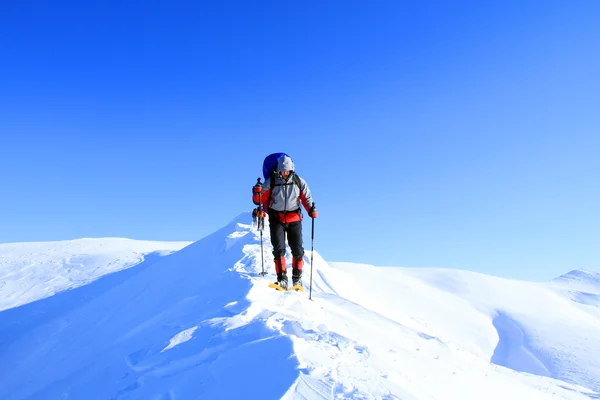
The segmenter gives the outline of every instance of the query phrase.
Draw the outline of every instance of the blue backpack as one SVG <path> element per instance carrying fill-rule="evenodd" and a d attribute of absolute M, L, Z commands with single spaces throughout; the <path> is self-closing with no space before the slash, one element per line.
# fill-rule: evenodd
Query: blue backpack
<path fill-rule="evenodd" d="M 277 164 L 278 166 L 278 161 L 281 157 L 286 156 L 290 156 L 285 153 L 274 153 L 269 155 L 264 159 L 263 166 L 263 176 L 265 181 L 270 178 L 272 174 L 276 172 Z"/>
<path fill-rule="evenodd" d="M 273 175 L 277 173 L 277 168 L 279 159 L 284 156 L 290 156 L 285 153 L 281 152 L 279 153 L 274 153 L 269 155 L 264 159 L 263 166 L 263 176 L 265 181 L 269 178 L 273 178 Z M 292 176 L 293 182 L 300 188 L 301 186 L 299 177 L 294 173 Z M 270 182 L 271 188 L 273 185 L 273 179 L 271 179 Z"/>

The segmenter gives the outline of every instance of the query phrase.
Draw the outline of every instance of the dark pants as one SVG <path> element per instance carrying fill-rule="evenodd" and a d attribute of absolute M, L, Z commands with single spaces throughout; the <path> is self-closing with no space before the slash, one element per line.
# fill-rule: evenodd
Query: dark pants
<path fill-rule="evenodd" d="M 295 258 L 300 259 L 303 257 L 304 253 L 302 237 L 302 222 L 300 221 L 287 224 L 281 223 L 276 215 L 270 215 L 270 226 L 271 242 L 274 248 L 273 254 L 275 258 L 282 256 L 285 256 L 286 249 L 285 244 L 285 238 L 287 233 L 287 238 L 292 254 Z"/>
<path fill-rule="evenodd" d="M 273 255 L 276 260 L 285 255 L 286 251 L 285 242 L 286 235 L 293 257 L 297 260 L 302 260 L 304 253 L 302 234 L 302 222 L 300 221 L 285 224 L 281 223 L 277 215 L 273 213 L 269 213 L 271 242 L 274 250 Z M 297 271 L 294 268 L 293 272 L 295 277 L 298 278 L 301 276 L 301 270 Z"/>

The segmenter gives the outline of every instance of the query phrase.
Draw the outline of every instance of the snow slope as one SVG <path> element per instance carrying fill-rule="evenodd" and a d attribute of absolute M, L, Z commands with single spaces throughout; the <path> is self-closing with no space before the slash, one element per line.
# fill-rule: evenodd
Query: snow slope
<path fill-rule="evenodd" d="M 598 343 L 600 320 L 592 305 L 573 300 L 570 293 L 576 289 L 561 280 L 543 284 L 513 281 L 463 271 L 384 268 L 344 263 L 327 263 L 314 252 L 313 302 L 306 293 L 280 293 L 266 287 L 274 279 L 268 234 L 264 238 L 264 257 L 269 276 L 260 277 L 261 257 L 260 235 L 250 226 L 250 214 L 244 213 L 223 229 L 167 257 L 105 276 L 91 283 L 48 298 L 0 312 L 0 399 L 80 399 L 196 399 L 200 398 L 305 399 L 353 398 L 394 399 L 572 399 L 599 398 Z M 306 263 L 305 284 L 310 281 L 310 265 Z"/>
<path fill-rule="evenodd" d="M 81 286 L 109 273 L 115 272 L 142 262 L 147 254 L 165 255 L 179 250 L 191 242 L 166 242 L 144 241 L 116 238 L 104 238 L 102 239 L 83 239 L 54 242 L 41 242 L 0 244 L 0 311 L 47 297 L 64 290 Z"/>
<path fill-rule="evenodd" d="M 586 307 L 581 308 L 587 311 L 599 316 L 600 308 L 600 273 L 583 270 L 574 270 L 554 280 L 551 285 L 574 301 L 583 305 L 590 305 L 594 308 Z"/>

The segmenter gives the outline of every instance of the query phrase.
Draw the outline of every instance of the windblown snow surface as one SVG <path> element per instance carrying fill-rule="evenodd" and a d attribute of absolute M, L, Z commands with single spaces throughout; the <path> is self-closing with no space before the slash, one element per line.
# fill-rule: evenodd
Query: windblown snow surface
<path fill-rule="evenodd" d="M 41 242 L 0 244 L 0 311 L 45 298 L 59 292 L 84 285 L 106 274 L 118 271 L 138 264 L 148 258 L 152 259 L 169 254 L 182 248 L 192 242 L 167 242 L 145 241 L 117 238 L 104 238 L 100 239 L 83 239 L 54 242 Z"/>
<path fill-rule="evenodd" d="M 311 252 L 306 252 L 305 293 L 276 291 L 266 286 L 275 279 L 268 229 L 263 236 L 266 277 L 261 277 L 261 236 L 251 225 L 250 213 L 244 213 L 223 229 L 168 256 L 107 275 L 87 284 L 0 312 L 0 399 L 323 399 L 346 398 L 379 399 L 571 399 L 600 398 L 600 347 L 599 276 L 593 272 L 574 271 L 549 283 L 520 282 L 456 270 L 383 267 L 344 263 L 327 263 L 314 252 L 312 300 L 308 300 Z M 17 303 L 28 294 L 5 273 L 4 282 L 17 292 L 2 292 L 2 302 L 7 296 Z M 81 276 L 86 283 L 93 279 Z"/>

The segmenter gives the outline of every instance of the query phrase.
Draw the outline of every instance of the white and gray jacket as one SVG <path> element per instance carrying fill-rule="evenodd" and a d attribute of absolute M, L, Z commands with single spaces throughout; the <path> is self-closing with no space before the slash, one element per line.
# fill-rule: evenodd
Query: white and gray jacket
<path fill-rule="evenodd" d="M 313 203 L 311 192 L 305 180 L 299 176 L 295 174 L 292 160 L 288 156 L 283 156 L 278 163 L 277 173 L 268 178 L 265 182 L 261 196 L 266 208 L 286 214 L 293 211 L 299 212 L 301 203 L 308 213 Z M 279 172 L 288 170 L 292 172 L 286 181 Z"/>

